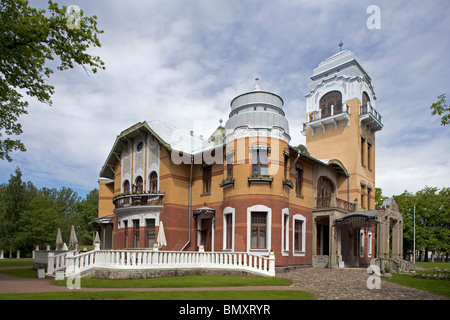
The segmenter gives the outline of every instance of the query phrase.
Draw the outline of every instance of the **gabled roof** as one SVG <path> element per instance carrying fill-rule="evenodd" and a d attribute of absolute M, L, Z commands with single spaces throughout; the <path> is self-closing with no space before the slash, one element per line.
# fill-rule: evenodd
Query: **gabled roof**
<path fill-rule="evenodd" d="M 116 161 L 120 159 L 122 148 L 130 142 L 128 141 L 138 138 L 145 138 L 147 133 L 149 133 L 155 137 L 159 142 L 162 145 L 170 151 L 176 151 L 191 154 L 195 154 L 210 148 L 213 144 L 210 140 L 205 140 L 200 136 L 195 135 L 186 129 L 181 129 L 169 124 L 163 122 L 159 120 L 153 120 L 148 122 L 145 121 L 137 123 L 129 128 L 123 131 L 117 136 L 105 163 L 100 172 L 100 177 L 110 178 L 114 179 L 114 170 Z"/>

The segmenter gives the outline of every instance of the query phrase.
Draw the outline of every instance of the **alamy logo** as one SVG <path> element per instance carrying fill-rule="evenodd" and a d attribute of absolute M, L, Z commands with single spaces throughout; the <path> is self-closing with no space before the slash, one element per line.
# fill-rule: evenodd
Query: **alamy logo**
<path fill-rule="evenodd" d="M 366 285 L 367 283 L 367 288 L 371 290 L 376 289 L 381 289 L 381 274 L 380 269 L 378 266 L 374 265 L 370 265 L 367 269 L 367 273 L 369 274 L 373 274 L 367 279 Z"/>
<path fill-rule="evenodd" d="M 371 14 L 368 18 L 366 22 L 366 24 L 367 28 L 371 30 L 376 29 L 381 29 L 381 14 L 380 7 L 376 5 L 370 5 L 367 9 L 367 14 Z"/>
<path fill-rule="evenodd" d="M 81 25 L 81 10 L 79 6 L 75 5 L 70 5 L 67 9 L 66 13 L 70 16 L 67 19 L 67 27 L 70 29 L 79 29 Z"/>

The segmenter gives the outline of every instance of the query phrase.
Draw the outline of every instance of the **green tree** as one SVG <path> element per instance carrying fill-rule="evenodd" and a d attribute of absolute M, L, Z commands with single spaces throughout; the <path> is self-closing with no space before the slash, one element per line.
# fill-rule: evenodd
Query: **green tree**
<path fill-rule="evenodd" d="M 15 171 L 15 175 L 11 174 L 7 185 L 3 186 L 2 191 L 0 194 L 0 222 L 1 236 L 0 241 L 3 247 L 8 248 L 10 252 L 10 258 L 12 254 L 12 251 L 17 249 L 17 244 L 15 240 L 19 229 L 19 220 L 27 202 L 26 191 L 26 185 L 22 180 L 22 173 L 18 167 Z"/>
<path fill-rule="evenodd" d="M 78 224 L 77 235 L 79 243 L 90 244 L 92 243 L 92 238 L 93 228 L 91 223 L 98 215 L 98 211 L 99 189 L 94 189 L 86 195 L 86 198 L 79 202 L 76 209 L 79 223 Z"/>
<path fill-rule="evenodd" d="M 382 189 L 380 188 L 375 188 L 375 208 L 382 206 L 384 200 L 388 199 L 388 197 L 382 195 Z"/>
<path fill-rule="evenodd" d="M 400 211 L 403 213 L 404 219 L 404 251 L 412 250 L 414 238 L 414 205 L 415 207 L 415 232 L 416 250 L 420 250 L 420 254 L 425 254 L 425 260 L 427 260 L 429 250 L 448 253 L 450 240 L 449 235 L 450 221 L 450 216 L 449 198 L 450 192 L 449 188 L 444 188 L 440 190 L 435 187 L 429 187 L 427 186 L 414 194 L 406 191 L 402 194 L 395 197 L 399 206 Z"/>
<path fill-rule="evenodd" d="M 446 100 L 446 96 L 447 95 L 443 94 L 438 96 L 438 101 L 432 104 L 430 108 L 431 110 L 432 115 L 436 115 L 442 116 L 441 119 L 441 125 L 444 126 L 450 123 L 450 107 L 447 105 Z"/>
<path fill-rule="evenodd" d="M 97 56 L 90 55 L 87 51 L 90 46 L 101 47 L 97 34 L 104 32 L 97 28 L 97 16 L 83 17 L 81 11 L 67 14 L 67 6 L 59 7 L 58 3 L 48 0 L 48 12 L 42 9 L 31 8 L 27 0 L 0 0 L 0 159 L 12 160 L 10 153 L 14 150 L 26 151 L 25 146 L 21 141 L 12 137 L 22 134 L 22 128 L 17 119 L 22 115 L 27 113 L 28 101 L 23 99 L 23 93 L 43 103 L 52 104 L 51 97 L 55 89 L 47 80 L 54 71 L 47 62 L 59 57 L 59 65 L 55 68 L 62 71 L 72 68 L 76 65 L 80 65 L 88 72 L 96 73 L 98 69 L 104 69 L 104 62 Z"/>

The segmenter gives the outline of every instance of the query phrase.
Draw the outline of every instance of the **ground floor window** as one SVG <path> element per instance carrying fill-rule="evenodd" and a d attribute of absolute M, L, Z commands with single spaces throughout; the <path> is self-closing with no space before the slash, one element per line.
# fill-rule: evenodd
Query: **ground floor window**
<path fill-rule="evenodd" d="M 155 241 L 155 219 L 146 219 L 146 247 L 152 247 L 152 246 Z"/>
<path fill-rule="evenodd" d="M 306 225 L 306 221 L 305 217 L 299 214 L 295 214 L 293 217 L 293 229 L 294 255 L 301 256 L 305 255 L 305 243 Z"/>
<path fill-rule="evenodd" d="M 139 220 L 133 220 L 133 230 L 134 248 L 139 248 L 140 235 L 139 234 Z"/>
<path fill-rule="evenodd" d="M 267 212 L 252 212 L 251 221 L 251 249 L 267 249 Z"/>
<path fill-rule="evenodd" d="M 247 208 L 247 250 L 266 254 L 271 247 L 271 220 L 272 208 L 262 205 L 255 205 Z"/>

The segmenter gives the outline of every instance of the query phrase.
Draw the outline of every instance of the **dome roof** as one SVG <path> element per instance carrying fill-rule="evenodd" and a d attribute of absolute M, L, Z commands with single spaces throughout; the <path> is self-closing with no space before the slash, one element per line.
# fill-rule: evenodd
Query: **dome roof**
<path fill-rule="evenodd" d="M 273 93 L 261 90 L 257 83 L 254 91 L 249 92 L 239 95 L 232 100 L 230 105 L 231 109 L 228 120 L 225 126 L 227 133 L 231 133 L 237 128 L 242 127 L 246 127 L 250 129 L 270 129 L 277 128 L 283 130 L 289 137 L 289 126 L 283 108 L 284 103 L 281 97 Z"/>

